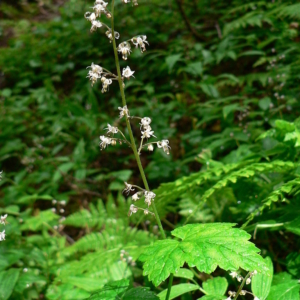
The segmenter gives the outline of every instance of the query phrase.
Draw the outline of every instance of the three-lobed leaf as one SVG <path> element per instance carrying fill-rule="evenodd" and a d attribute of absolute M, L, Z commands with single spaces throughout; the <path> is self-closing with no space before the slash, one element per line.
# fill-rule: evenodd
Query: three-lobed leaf
<path fill-rule="evenodd" d="M 196 267 L 201 272 L 212 273 L 218 266 L 225 270 L 236 270 L 239 268 L 250 271 L 256 270 L 261 271 L 267 269 L 264 262 L 263 258 L 258 254 L 259 250 L 255 245 L 248 241 L 251 236 L 241 229 L 231 228 L 236 224 L 226 223 L 214 223 L 210 224 L 191 224 L 176 229 L 172 231 L 172 235 L 181 240 L 172 240 L 170 239 L 158 241 L 146 249 L 139 259 L 143 262 L 144 274 L 157 286 L 163 281 L 168 278 L 171 273 L 176 273 L 185 262 L 191 267 Z"/>

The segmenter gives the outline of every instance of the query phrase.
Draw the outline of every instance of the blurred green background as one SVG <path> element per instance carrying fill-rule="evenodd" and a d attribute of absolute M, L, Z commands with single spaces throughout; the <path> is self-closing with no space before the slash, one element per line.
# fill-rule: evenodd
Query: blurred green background
<path fill-rule="evenodd" d="M 9 215 L 6 227 L 7 240 L 0 243 L 0 290 L 2 299 L 85 299 L 109 281 L 127 277 L 142 285 L 151 286 L 146 278 L 141 277 L 141 265 L 130 266 L 119 260 L 120 249 L 126 249 L 136 261 L 143 246 L 156 239 L 158 235 L 154 219 L 149 216 L 146 220 L 137 215 L 128 220 L 127 213 L 131 202 L 120 194 L 126 181 L 143 186 L 131 149 L 122 144 L 99 151 L 99 136 L 104 134 L 107 123 L 125 128 L 123 120 L 118 120 L 118 107 L 122 105 L 117 83 L 113 83 L 107 93 L 101 94 L 101 84 L 90 85 L 86 68 L 93 62 L 115 72 L 112 48 L 102 28 L 91 34 L 89 22 L 84 18 L 84 13 L 91 10 L 93 2 L 78 0 L 11 1 L 3 0 L 0 5 L 0 170 L 4 170 L 0 186 L 0 213 Z M 282 185 L 298 178 L 299 137 L 300 49 L 299 39 L 300 21 L 300 4 L 296 1 L 189 0 L 151 1 L 140 0 L 137 7 L 116 0 L 115 28 L 121 35 L 119 42 L 140 34 L 146 35 L 150 45 L 145 53 L 134 50 L 127 62 L 121 61 L 121 67 L 130 66 L 136 76 L 126 83 L 126 95 L 131 114 L 152 119 L 152 127 L 158 139 L 169 139 L 171 148 L 170 156 L 158 149 L 151 153 L 145 152 L 141 157 L 151 189 L 157 189 L 157 204 L 167 232 L 185 222 L 186 218 L 197 205 L 202 209 L 192 216 L 191 222 L 229 221 L 244 224 L 250 215 L 259 222 L 287 222 L 278 218 L 288 215 L 289 222 L 299 216 L 298 181 L 289 190 L 294 196 L 260 216 L 257 212 L 264 200 L 272 196 L 269 204 L 284 199 Z M 287 271 L 297 277 L 300 273 L 299 268 L 288 267 L 293 261 L 300 260 L 296 224 L 283 239 L 277 229 L 257 235 L 257 246 L 274 259 L 276 272 Z M 204 193 L 227 174 L 238 170 L 242 172 L 231 176 L 242 179 L 228 181 L 204 202 L 199 201 Z M 140 136 L 139 122 L 132 122 L 133 130 L 138 140 Z M 255 171 L 245 171 L 256 163 L 261 164 Z M 4 290 L 4 278 L 9 278 L 9 283 Z M 253 232 L 255 226 L 248 225 L 249 232 Z M 109 21 L 103 15 L 102 20 L 109 25 Z M 183 189 L 174 189 L 182 183 Z M 289 253 L 295 257 L 285 259 Z M 191 295 L 185 299 L 197 299 Z"/>

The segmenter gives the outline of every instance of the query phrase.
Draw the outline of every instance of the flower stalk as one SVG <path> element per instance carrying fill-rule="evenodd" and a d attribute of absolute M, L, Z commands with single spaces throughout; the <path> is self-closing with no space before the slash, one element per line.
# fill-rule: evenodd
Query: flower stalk
<path fill-rule="evenodd" d="M 113 51 L 114 49 L 115 62 L 117 71 L 118 79 L 123 107 L 127 106 L 124 90 L 119 61 L 118 52 L 115 39 L 114 20 L 114 8 L 115 0 L 112 0 L 111 7 L 111 23 L 112 39 Z M 128 116 L 126 116 L 125 121 L 126 119 L 126 124 L 130 138 L 131 146 L 133 150 L 134 154 L 140 173 L 146 190 L 150 192 L 150 190 L 145 174 L 137 149 L 133 134 L 129 120 Z M 166 239 L 166 235 L 163 229 L 161 221 L 157 210 L 154 202 L 152 202 L 153 211 L 161 234 L 162 238 Z"/>

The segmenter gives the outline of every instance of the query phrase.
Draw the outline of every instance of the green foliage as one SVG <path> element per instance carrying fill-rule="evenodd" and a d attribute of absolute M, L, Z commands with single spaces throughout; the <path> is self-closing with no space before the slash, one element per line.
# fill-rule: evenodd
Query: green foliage
<path fill-rule="evenodd" d="M 108 123 L 123 129 L 123 121 L 115 121 L 120 101 L 116 86 L 112 85 L 109 93 L 102 94 L 100 83 L 91 88 L 86 78 L 88 64 L 98 63 L 114 72 L 112 49 L 101 29 L 96 33 L 89 34 L 90 24 L 82 17 L 94 1 L 73 0 L 63 1 L 14 1 L 2 0 L 1 5 L 0 36 L 0 169 L 3 173 L 0 183 L 0 215 L 8 214 L 6 225 L 0 224 L 0 233 L 5 229 L 6 239 L 0 242 L 0 298 L 16 300 L 53 299 L 103 299 L 104 295 L 113 299 L 165 299 L 167 282 L 156 288 L 141 273 L 146 267 L 158 283 L 175 271 L 171 298 L 214 300 L 227 298 L 225 291 L 227 271 L 243 267 L 247 270 L 257 269 L 242 256 L 231 259 L 235 252 L 220 259 L 220 249 L 224 246 L 240 249 L 249 248 L 258 260 L 258 247 L 265 258 L 266 266 L 274 265 L 274 277 L 264 271 L 252 278 L 252 292 L 261 300 L 299 299 L 299 257 L 300 193 L 299 167 L 300 143 L 299 99 L 300 87 L 299 32 L 300 6 L 298 1 L 249 1 L 234 0 L 227 2 L 214 0 L 184 1 L 139 1 L 137 8 L 116 0 L 116 27 L 121 34 L 119 42 L 140 34 L 146 35 L 150 44 L 143 56 L 135 49 L 127 62 L 135 72 L 135 79 L 126 82 L 126 97 L 132 115 L 150 117 L 157 139 L 169 138 L 171 149 L 169 157 L 159 149 L 141 155 L 150 186 L 156 194 L 155 202 L 167 234 L 172 230 L 174 239 L 161 242 L 154 217 L 137 214 L 127 218 L 131 200 L 120 193 L 124 186 L 124 181 L 142 185 L 130 148 L 121 144 L 99 151 L 99 137 Z M 190 243 L 179 233 L 188 226 L 201 227 Z M 219 234 L 200 239 L 201 233 L 219 229 L 219 221 L 225 226 Z M 211 260 L 202 266 L 196 255 L 200 250 Z M 166 253 L 172 253 L 160 276 L 155 273 L 166 259 Z M 139 140 L 139 122 L 132 121 L 133 131 Z M 236 281 L 228 280 L 229 290 L 237 291 Z M 209 279 L 196 269 L 208 272 L 214 271 Z M 223 224 L 234 223 L 244 231 Z M 250 233 L 257 248 L 247 241 L 250 237 Z M 147 260 L 145 265 L 138 261 L 139 256 Z M 214 243 L 222 237 L 221 246 Z M 233 231 L 240 237 L 233 240 Z M 218 264 L 226 270 L 215 269 Z M 150 261 L 159 261 L 156 266 Z"/>
<path fill-rule="evenodd" d="M 188 225 L 175 229 L 171 234 L 182 241 L 166 239 L 156 242 L 147 248 L 139 258 L 140 261 L 144 262 L 144 275 L 148 275 L 149 279 L 157 286 L 168 277 L 170 273 L 175 273 L 185 262 L 191 267 L 195 267 L 201 272 L 212 273 L 218 266 L 225 270 L 235 270 L 241 267 L 246 270 L 255 270 L 262 271 L 265 267 L 263 259 L 257 254 L 259 250 L 252 243 L 248 242 L 250 235 L 243 231 L 238 229 L 233 229 L 234 224 L 218 223 L 209 224 Z"/>

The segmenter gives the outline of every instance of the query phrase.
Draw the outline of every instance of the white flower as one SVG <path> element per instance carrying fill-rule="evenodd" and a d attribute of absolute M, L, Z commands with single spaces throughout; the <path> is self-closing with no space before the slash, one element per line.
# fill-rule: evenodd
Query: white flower
<path fill-rule="evenodd" d="M 145 117 L 141 119 L 141 121 L 140 125 L 144 127 L 146 127 L 150 125 L 152 120 L 148 117 Z"/>
<path fill-rule="evenodd" d="M 149 210 L 147 209 L 145 209 L 144 212 L 145 215 L 148 215 L 149 214 Z"/>
<path fill-rule="evenodd" d="M 1 233 L 0 231 L 0 241 L 6 240 L 5 239 L 5 231 L 4 229 Z"/>
<path fill-rule="evenodd" d="M 169 154 L 169 150 L 171 147 L 169 145 L 169 141 L 167 140 L 163 140 L 159 142 L 157 142 L 158 149 L 159 148 L 163 148 L 164 152 L 167 152 L 165 153 Z"/>
<path fill-rule="evenodd" d="M 118 49 L 118 53 L 119 51 L 122 55 L 122 58 L 125 60 L 127 60 L 128 55 L 130 55 L 131 51 L 131 47 L 129 43 L 128 42 L 124 42 L 120 44 L 119 43 Z"/>
<path fill-rule="evenodd" d="M 151 205 L 151 201 L 155 199 L 154 198 L 156 197 L 156 194 L 150 191 L 148 192 L 149 191 L 145 191 L 145 203 L 149 206 Z"/>
<path fill-rule="evenodd" d="M 107 145 L 111 144 L 112 141 L 111 138 L 104 136 L 100 136 L 100 138 L 102 142 L 100 142 L 100 146 L 102 149 L 106 148 Z"/>
<path fill-rule="evenodd" d="M 1 216 L 0 220 L 0 224 L 1 224 L 5 225 L 6 223 L 7 214 L 3 215 L 5 216 Z"/>
<path fill-rule="evenodd" d="M 131 213 L 136 213 L 138 210 L 138 208 L 132 204 L 131 203 L 130 208 L 128 215 L 130 216 L 133 214 Z"/>
<path fill-rule="evenodd" d="M 132 200 L 135 201 L 139 200 L 139 193 L 135 193 L 132 197 Z"/>
<path fill-rule="evenodd" d="M 105 128 L 105 129 L 109 130 L 106 132 L 108 133 L 112 132 L 110 133 L 114 134 L 118 133 L 118 128 L 116 127 L 114 127 L 109 124 L 106 125 L 109 127 Z"/>
<path fill-rule="evenodd" d="M 101 68 L 100 66 L 93 63 L 92 62 L 91 66 L 90 66 L 86 68 L 90 68 L 92 69 L 88 72 L 88 76 L 87 76 L 92 82 L 92 87 L 93 85 L 101 76 L 102 71 L 103 72 L 102 66 Z"/>
<path fill-rule="evenodd" d="M 246 295 L 247 291 L 245 290 L 241 290 L 240 292 L 240 296 L 241 294 L 242 296 Z"/>
<path fill-rule="evenodd" d="M 153 151 L 154 149 L 153 145 L 151 144 L 149 144 L 147 148 L 149 152 L 150 151 Z"/>
<path fill-rule="evenodd" d="M 237 277 L 238 273 L 234 271 L 229 274 L 232 278 L 233 278 Z"/>
<path fill-rule="evenodd" d="M 261 300 L 259 298 L 255 296 L 256 297 L 252 300 Z"/>
<path fill-rule="evenodd" d="M 96 2 L 93 8 L 95 12 L 95 14 L 98 18 L 99 17 L 101 16 L 101 12 L 106 12 L 106 7 L 108 3 L 103 1 L 100 2 L 102 3 L 98 2 L 98 3 Z"/>
<path fill-rule="evenodd" d="M 248 279 L 247 277 L 246 282 L 247 285 L 251 283 L 251 279 L 249 277 Z"/>
<path fill-rule="evenodd" d="M 238 275 L 237 277 L 237 281 L 240 282 L 242 282 L 244 278 L 242 276 Z"/>
<path fill-rule="evenodd" d="M 132 75 L 136 72 L 134 71 L 132 71 L 128 65 L 126 68 L 123 68 L 122 76 L 123 76 L 128 79 L 132 76 L 135 77 Z"/>
<path fill-rule="evenodd" d="M 92 22 L 96 20 L 96 14 L 94 13 L 86 12 L 84 16 L 85 16 L 85 17 L 88 21 Z"/>
<path fill-rule="evenodd" d="M 229 298 L 226 298 L 226 300 L 231 300 L 231 297 L 227 297 Z"/>
<path fill-rule="evenodd" d="M 129 184 L 126 182 L 124 182 L 126 187 L 125 188 L 123 191 L 124 194 L 124 192 L 128 194 L 127 195 L 132 191 L 134 191 L 134 189 L 131 184 Z"/>
<path fill-rule="evenodd" d="M 96 31 L 98 27 L 99 28 L 102 27 L 102 23 L 99 21 L 92 21 L 92 26 L 90 30 L 92 32 Z"/>
<path fill-rule="evenodd" d="M 125 106 L 122 108 L 123 107 L 118 107 L 118 108 L 120 111 L 120 117 L 121 119 L 124 115 L 125 116 L 129 117 L 130 113 L 129 115 L 129 109 L 128 111 L 127 105 Z"/>
<path fill-rule="evenodd" d="M 132 43 L 136 46 L 136 48 L 140 47 L 141 51 L 142 52 L 146 51 L 145 43 L 149 45 L 150 44 L 146 41 L 147 37 L 144 35 L 140 36 L 138 36 L 131 39 Z"/>
<path fill-rule="evenodd" d="M 147 127 L 143 130 L 145 131 L 141 131 L 142 135 L 142 138 L 150 138 L 152 136 L 157 137 L 154 135 L 154 131 L 152 131 L 150 126 Z"/>
<path fill-rule="evenodd" d="M 113 84 L 112 83 L 112 79 L 107 79 L 106 77 L 102 77 L 101 79 L 102 85 L 102 93 L 107 92 L 109 85 Z"/>
<path fill-rule="evenodd" d="M 133 3 L 136 7 L 138 4 L 137 0 L 133 0 Z"/>
<path fill-rule="evenodd" d="M 109 38 L 110 42 L 113 40 L 112 33 L 112 31 L 111 30 L 107 30 L 109 31 L 105 31 L 107 32 L 105 33 L 108 38 Z M 115 31 L 114 34 L 115 32 L 115 39 L 119 39 L 120 35 L 119 33 Z"/>
<path fill-rule="evenodd" d="M 125 4 L 130 3 L 130 0 L 122 0 Z"/>

